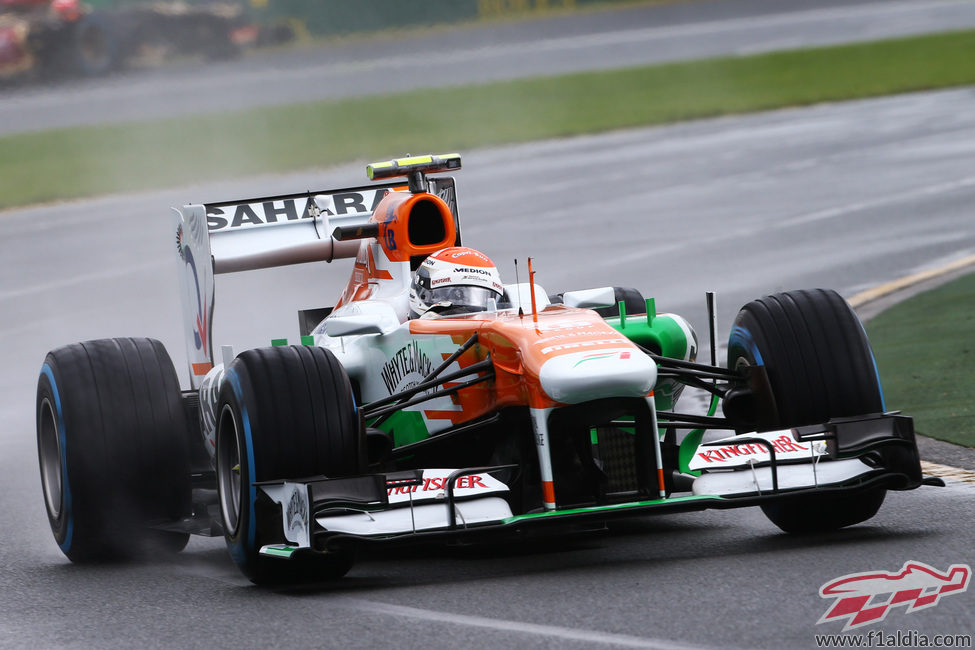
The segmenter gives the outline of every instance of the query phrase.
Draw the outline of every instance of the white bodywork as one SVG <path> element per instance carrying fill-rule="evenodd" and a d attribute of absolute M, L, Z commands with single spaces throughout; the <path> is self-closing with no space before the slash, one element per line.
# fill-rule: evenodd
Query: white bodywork
<path fill-rule="evenodd" d="M 873 471 L 871 467 L 856 459 L 846 460 L 829 460 L 825 440 L 797 441 L 792 429 L 768 432 L 743 434 L 701 444 L 688 464 L 689 470 L 705 472 L 693 482 L 693 494 L 725 496 L 771 492 L 773 488 L 771 458 L 768 447 L 756 440 L 766 440 L 775 452 L 778 489 L 793 489 L 839 483 Z"/>
<path fill-rule="evenodd" d="M 774 451 L 777 462 L 804 460 L 814 462 L 827 454 L 826 442 L 822 441 L 796 441 L 791 429 L 770 432 L 752 433 L 715 440 L 701 445 L 688 465 L 689 470 L 708 470 L 731 469 L 768 462 L 772 459 L 768 449 L 764 444 L 751 441 L 756 438 L 767 441 Z"/>
<path fill-rule="evenodd" d="M 355 302 L 341 308 L 331 315 L 324 323 L 324 333 L 329 337 L 342 337 L 352 335 L 381 334 L 390 334 L 400 327 L 402 322 L 393 305 L 387 302 L 372 300 Z"/>
<path fill-rule="evenodd" d="M 328 511 L 316 517 L 315 521 L 327 531 L 367 536 L 409 533 L 446 528 L 450 522 L 446 484 L 454 469 L 423 469 L 420 485 L 389 488 L 387 497 L 389 508 L 376 510 L 346 508 Z M 512 516 L 511 509 L 501 496 L 509 491 L 506 485 L 488 474 L 482 473 L 457 477 L 454 484 L 454 516 L 456 524 L 463 526 L 486 523 L 497 523 Z M 307 484 L 285 482 L 280 484 L 262 485 L 261 489 L 282 508 L 282 524 L 285 539 L 300 548 L 310 547 L 311 512 Z"/>
<path fill-rule="evenodd" d="M 613 287 L 601 287 L 603 288 L 565 292 L 563 295 L 563 303 L 568 306 L 572 307 L 589 308 L 600 308 L 612 306 L 616 303 L 615 296 L 615 291 Z"/>
<path fill-rule="evenodd" d="M 832 484 L 838 484 L 875 470 L 858 459 L 850 459 L 778 466 L 777 470 L 778 486 L 780 490 L 808 487 L 820 487 Z M 771 466 L 748 469 L 706 473 L 693 481 L 693 491 L 694 495 L 708 495 L 723 496 L 771 493 L 773 489 Z"/>
<path fill-rule="evenodd" d="M 541 385 L 547 395 L 562 403 L 574 404 L 606 397 L 629 397 L 642 398 L 649 394 L 656 382 L 657 370 L 656 364 L 645 354 L 634 352 L 633 348 L 603 349 L 596 352 L 578 352 L 559 355 L 545 362 L 539 374 Z"/>
<path fill-rule="evenodd" d="M 315 331 L 315 344 L 328 348 L 335 354 L 350 377 L 357 382 L 364 402 L 368 403 L 410 388 L 418 384 L 459 346 L 447 335 L 416 335 L 411 333 L 407 321 L 382 334 L 357 334 L 333 337 L 321 330 L 329 330 L 330 317 Z M 452 412 L 458 412 L 462 409 L 448 395 L 419 404 L 403 407 L 402 412 L 419 414 L 430 434 L 451 427 L 451 421 L 444 416 Z M 444 372 L 449 373 L 460 369 L 459 363 L 455 361 Z M 344 318 L 338 309 L 335 318 Z"/>
<path fill-rule="evenodd" d="M 314 261 L 331 261 L 337 258 L 355 257 L 360 242 L 337 242 L 324 232 L 328 219 L 333 222 L 337 219 L 360 220 L 369 216 L 358 213 L 328 216 L 310 200 L 298 213 L 294 200 L 281 200 L 216 207 L 201 205 L 189 205 L 174 210 L 176 234 L 180 257 L 180 285 L 184 314 L 191 384 L 195 388 L 199 388 L 203 378 L 213 366 L 213 343 L 211 339 L 214 298 L 214 276 L 218 274 Z M 332 198 L 324 195 L 320 201 L 326 205 Z"/>
<path fill-rule="evenodd" d="M 337 241 L 330 234 L 335 227 L 364 225 L 371 218 L 373 209 L 396 184 L 388 184 L 326 192 L 263 198 L 230 203 L 188 205 L 174 209 L 174 225 L 179 255 L 179 277 L 190 384 L 200 395 L 202 432 L 208 452 L 214 455 L 215 411 L 223 370 L 230 360 L 215 365 L 214 344 L 212 339 L 216 275 L 283 265 L 357 257 L 370 246 L 361 240 Z M 407 267 L 395 269 L 396 286 L 387 286 L 370 306 L 350 305 L 345 312 L 338 311 L 333 334 L 376 332 L 391 334 L 408 316 L 409 264 L 388 262 L 379 245 L 372 244 L 382 261 Z M 430 179 L 431 189 L 446 202 L 457 219 L 453 178 Z M 345 345 L 340 339 L 331 339 L 336 343 L 328 346 L 344 355 Z M 347 361 L 364 361 L 353 351 Z M 322 329 L 320 345 L 330 340 Z"/>
<path fill-rule="evenodd" d="M 316 521 L 328 531 L 346 533 L 366 536 L 416 532 L 427 530 L 445 529 L 448 525 L 448 510 L 446 504 L 419 504 L 407 507 L 370 513 L 363 512 L 341 515 L 316 517 Z M 490 497 L 457 503 L 454 508 L 456 521 L 459 526 L 489 523 L 497 523 L 513 515 L 505 499 L 494 497 Z"/>

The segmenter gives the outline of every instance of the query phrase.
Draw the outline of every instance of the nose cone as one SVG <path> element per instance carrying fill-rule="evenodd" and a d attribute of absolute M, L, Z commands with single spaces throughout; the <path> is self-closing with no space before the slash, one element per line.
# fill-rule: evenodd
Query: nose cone
<path fill-rule="evenodd" d="M 572 404 L 609 397 L 646 397 L 656 383 L 657 371 L 655 363 L 646 355 L 633 348 L 622 348 L 585 352 L 578 352 L 560 355 L 545 362 L 539 374 L 541 386 L 549 397 L 561 403 Z"/>

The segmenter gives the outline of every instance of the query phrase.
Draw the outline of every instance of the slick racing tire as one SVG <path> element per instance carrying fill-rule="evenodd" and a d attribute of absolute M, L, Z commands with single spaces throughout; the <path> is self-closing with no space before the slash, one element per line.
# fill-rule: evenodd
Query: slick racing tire
<path fill-rule="evenodd" d="M 619 303 L 623 301 L 627 315 L 646 314 L 646 303 L 640 291 L 634 288 L 624 287 L 614 287 L 615 300 L 613 306 L 609 307 L 595 309 L 595 311 L 603 317 L 616 317 L 620 316 Z"/>
<path fill-rule="evenodd" d="M 360 474 L 366 466 L 365 438 L 349 378 L 334 354 L 323 348 L 308 346 L 258 348 L 241 353 L 228 367 L 221 389 L 218 411 L 216 464 L 219 500 L 224 531 L 230 553 L 242 572 L 256 584 L 324 580 L 342 577 L 353 564 L 351 552 L 302 552 L 287 560 L 264 557 L 258 554 L 263 545 L 285 543 L 280 518 L 258 521 L 267 503 L 259 503 L 260 491 L 255 482 L 325 475 L 331 478 Z"/>
<path fill-rule="evenodd" d="M 90 77 L 104 75 L 117 67 L 119 62 L 118 43 L 111 22 L 103 15 L 96 13 L 86 15 L 74 26 L 67 43 L 67 49 L 63 53 L 65 67 L 80 75 Z"/>
<path fill-rule="evenodd" d="M 176 521 L 191 513 L 191 488 L 185 417 L 178 380 L 169 356 L 160 342 L 142 338 L 119 338 L 71 344 L 51 351 L 43 363 L 37 387 L 37 442 L 43 493 L 48 516 L 56 542 L 70 561 L 79 562 L 136 557 L 182 550 L 189 535 L 156 529 L 151 526 Z"/>
<path fill-rule="evenodd" d="M 640 291 L 634 288 L 624 287 L 613 287 L 614 291 L 614 304 L 610 306 L 593 309 L 603 318 L 620 316 L 619 303 L 623 301 L 627 315 L 646 314 L 646 303 Z M 563 293 L 548 295 L 550 304 L 563 304 Z"/>
<path fill-rule="evenodd" d="M 824 423 L 833 418 L 884 412 L 884 399 L 872 351 L 864 330 L 854 311 L 840 295 L 831 290 L 816 289 L 773 294 L 746 304 L 735 319 L 728 346 L 728 368 L 735 369 L 745 365 L 764 366 L 777 412 L 762 414 L 758 419 L 766 424 L 761 429 L 772 430 Z M 788 533 L 813 533 L 837 529 L 867 520 L 879 510 L 886 492 L 882 487 L 839 496 L 809 495 L 763 505 L 762 510 L 775 525 Z"/>
<path fill-rule="evenodd" d="M 815 494 L 793 497 L 780 502 L 766 504 L 761 506 L 763 512 L 770 521 L 783 531 L 795 535 L 802 535 L 824 533 L 860 523 L 873 517 L 879 510 L 886 496 L 886 489 L 874 487 L 851 494 L 831 495 L 819 495 Z"/>

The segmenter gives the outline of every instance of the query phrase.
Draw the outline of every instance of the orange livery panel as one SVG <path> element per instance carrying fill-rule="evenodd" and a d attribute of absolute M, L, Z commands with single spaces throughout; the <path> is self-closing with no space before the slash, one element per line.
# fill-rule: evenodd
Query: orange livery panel
<path fill-rule="evenodd" d="M 456 238 L 456 229 L 452 213 L 446 203 L 440 197 L 426 193 L 412 194 L 405 192 L 389 192 L 374 210 L 373 220 L 379 224 L 378 240 L 390 260 L 396 262 L 408 262 L 413 257 L 429 255 L 443 248 L 454 245 Z"/>
<path fill-rule="evenodd" d="M 493 405 L 486 403 L 469 415 L 475 417 L 497 407 L 525 405 L 537 408 L 555 407 L 566 404 L 542 386 L 543 365 L 559 357 L 571 357 L 571 367 L 577 375 L 582 375 L 588 368 L 582 368 L 588 360 L 597 361 L 613 357 L 614 361 L 646 358 L 631 341 L 611 327 L 592 311 L 561 306 L 551 306 L 538 313 L 537 323 L 530 315 L 520 316 L 512 310 L 459 317 L 415 320 L 409 323 L 412 334 L 446 334 L 465 337 L 477 332 L 479 337 L 478 350 L 480 359 L 490 354 L 496 372 Z M 645 388 L 648 393 L 652 385 Z"/>

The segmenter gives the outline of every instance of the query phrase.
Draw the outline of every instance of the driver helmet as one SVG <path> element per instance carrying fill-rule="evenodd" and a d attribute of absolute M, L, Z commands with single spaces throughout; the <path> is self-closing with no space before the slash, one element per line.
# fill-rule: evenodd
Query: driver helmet
<path fill-rule="evenodd" d="M 487 310 L 491 299 L 499 301 L 503 295 L 504 290 L 498 270 L 490 258 L 476 250 L 465 247 L 449 247 L 432 254 L 426 258 L 414 274 L 410 295 L 411 318 L 417 318 L 426 315 L 445 315 L 478 312 Z"/>

